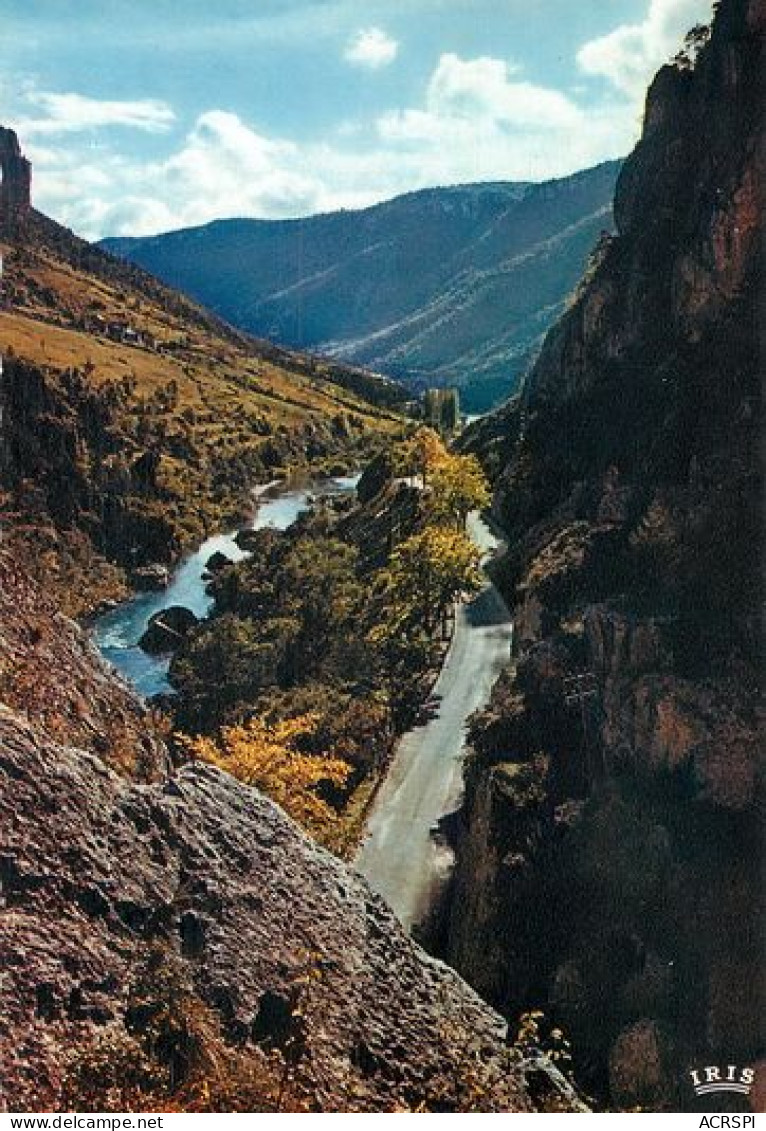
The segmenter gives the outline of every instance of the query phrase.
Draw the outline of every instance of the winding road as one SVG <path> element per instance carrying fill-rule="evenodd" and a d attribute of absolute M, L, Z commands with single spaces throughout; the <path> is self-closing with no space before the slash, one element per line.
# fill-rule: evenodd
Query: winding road
<path fill-rule="evenodd" d="M 408 931 L 425 920 L 448 879 L 454 859 L 442 836 L 431 834 L 439 820 L 456 809 L 462 792 L 462 760 L 467 719 L 488 701 L 492 686 L 509 659 L 512 633 L 510 614 L 499 593 L 488 579 L 480 592 L 472 600 L 457 607 L 453 638 L 441 672 L 432 694 L 433 712 L 427 722 L 410 730 L 398 743 L 390 771 L 378 793 L 367 823 L 365 838 L 356 856 L 355 867 L 384 898 Z M 469 516 L 469 532 L 487 560 L 502 545 L 477 514 Z"/>

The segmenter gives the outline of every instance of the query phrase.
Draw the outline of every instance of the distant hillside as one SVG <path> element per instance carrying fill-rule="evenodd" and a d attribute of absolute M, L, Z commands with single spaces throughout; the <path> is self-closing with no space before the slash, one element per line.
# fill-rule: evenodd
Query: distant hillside
<path fill-rule="evenodd" d="M 227 220 L 154 237 L 104 240 L 103 245 L 198 299 L 241 328 L 280 343 L 351 361 L 399 378 L 415 388 L 453 383 L 463 388 L 463 405 L 470 411 L 482 411 L 510 394 L 580 277 L 588 255 L 604 229 L 612 230 L 611 205 L 620 162 L 611 162 L 562 180 L 539 184 L 493 183 L 424 190 L 361 211 L 336 213 L 289 221 Z"/>
<path fill-rule="evenodd" d="M 345 366 L 301 356 L 248 338 L 136 267 L 82 241 L 30 207 L 16 136 L 0 129 L 0 155 L 6 175 L 0 187 L 0 254 L 3 272 L 0 300 L 0 520 L 4 539 L 74 614 L 121 593 L 123 580 L 144 568 L 167 566 L 209 531 L 235 522 L 252 501 L 252 487 L 291 467 L 333 472 L 361 463 L 383 433 L 400 428 L 401 418 L 392 410 L 407 394 L 395 383 Z"/>

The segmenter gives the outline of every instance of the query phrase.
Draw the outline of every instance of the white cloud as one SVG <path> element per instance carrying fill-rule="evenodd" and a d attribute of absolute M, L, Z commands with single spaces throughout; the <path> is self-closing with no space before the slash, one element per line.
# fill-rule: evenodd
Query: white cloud
<path fill-rule="evenodd" d="M 371 27 L 359 31 L 348 43 L 344 52 L 344 57 L 346 61 L 353 65 L 375 70 L 389 65 L 394 61 L 398 53 L 398 42 L 378 27 Z"/>
<path fill-rule="evenodd" d="M 117 126 L 128 127 L 152 133 L 163 132 L 170 128 L 175 119 L 174 113 L 167 103 L 153 99 L 144 99 L 132 101 L 114 101 L 93 99 L 76 93 L 55 93 L 30 91 L 27 95 L 27 101 L 40 108 L 45 116 L 41 118 L 31 119 L 21 124 L 25 136 L 74 132 Z"/>
<path fill-rule="evenodd" d="M 622 93 L 633 99 L 642 99 L 647 86 L 657 68 L 675 54 L 681 44 L 685 32 L 695 23 L 709 20 L 711 13 L 711 0 L 651 0 L 645 19 L 639 24 L 622 25 L 610 33 L 584 44 L 577 54 L 578 65 L 587 74 L 606 78 Z"/>
<path fill-rule="evenodd" d="M 284 218 L 344 208 L 363 207 L 402 192 L 433 185 L 486 180 L 531 180 L 563 175 L 624 151 L 624 113 L 587 116 L 572 101 L 555 91 L 512 79 L 505 63 L 491 59 L 467 60 L 445 55 L 430 79 L 423 106 L 384 116 L 358 133 L 348 125 L 329 140 L 302 145 L 259 132 L 234 114 L 215 109 L 202 114 L 191 129 L 164 158 L 144 161 L 124 157 L 105 134 L 103 142 L 83 144 L 70 135 L 62 146 L 46 135 L 44 147 L 34 143 L 27 147 L 35 165 L 35 204 L 88 238 L 109 234 L 144 235 L 236 216 Z"/>
<path fill-rule="evenodd" d="M 560 176 L 627 152 L 639 125 L 633 105 L 622 99 L 611 99 L 600 108 L 584 107 L 580 98 L 527 80 L 510 62 L 487 56 L 466 59 L 448 52 L 440 58 L 424 88 L 422 101 L 371 120 L 345 120 L 325 139 L 298 144 L 286 138 L 266 134 L 234 113 L 214 108 L 200 115 L 184 137 L 174 134 L 162 157 L 141 158 L 119 144 L 117 132 L 105 129 L 95 137 L 76 135 L 74 121 L 161 129 L 174 120 L 172 108 L 160 102 L 100 103 L 75 96 L 24 95 L 21 105 L 43 106 L 49 113 L 29 146 L 35 167 L 36 204 L 87 237 L 115 234 L 148 234 L 234 216 L 282 218 L 367 205 L 399 193 L 433 185 L 488 180 L 539 180 Z"/>
<path fill-rule="evenodd" d="M 176 207 L 182 210 L 185 223 L 194 223 L 221 215 L 241 215 L 292 216 L 310 211 L 316 206 L 321 184 L 314 175 L 304 172 L 301 150 L 289 141 L 267 138 L 250 128 L 235 114 L 213 110 L 201 116 L 180 150 L 166 161 L 152 166 L 149 173 L 175 193 Z"/>
<path fill-rule="evenodd" d="M 625 107 L 586 111 L 575 101 L 560 91 L 526 81 L 504 60 L 488 57 L 464 60 L 452 53 L 442 56 L 427 86 L 424 105 L 381 116 L 376 126 L 381 141 L 395 156 L 395 168 L 411 177 L 422 176 L 421 184 L 442 184 L 476 180 L 534 180 L 560 176 L 608 158 L 622 155 L 629 146 L 634 123 L 626 121 Z"/>
<path fill-rule="evenodd" d="M 220 217 L 259 216 L 276 218 L 307 214 L 318 210 L 328 197 L 321 176 L 305 171 L 315 166 L 305 153 L 289 141 L 268 138 L 249 128 L 234 114 L 212 110 L 200 116 L 188 134 L 166 158 L 144 162 L 127 160 L 109 147 L 26 147 L 33 161 L 36 205 L 90 239 L 106 234 L 145 234 L 201 224 Z"/>
<path fill-rule="evenodd" d="M 381 118 L 380 132 L 390 140 L 445 140 L 454 131 L 459 133 L 464 123 L 478 131 L 565 131 L 583 127 L 583 113 L 571 100 L 558 91 L 511 78 L 516 71 L 503 60 L 487 57 L 462 61 L 455 53 L 443 54 L 428 84 L 425 110 L 408 110 Z"/>

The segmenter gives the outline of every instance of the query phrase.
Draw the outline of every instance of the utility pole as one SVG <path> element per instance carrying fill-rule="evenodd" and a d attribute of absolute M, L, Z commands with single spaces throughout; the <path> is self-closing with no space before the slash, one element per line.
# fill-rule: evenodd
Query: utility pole
<path fill-rule="evenodd" d="M 588 715 L 587 704 L 598 696 L 599 692 L 598 683 L 594 673 L 586 671 L 564 678 L 564 697 L 566 705 L 571 708 L 579 705 L 585 753 L 586 770 L 589 786 L 595 780 L 595 776 L 588 725 Z"/>
<path fill-rule="evenodd" d="M 401 522 L 400 518 L 392 509 L 389 513 L 388 547 L 390 555 L 394 552 L 400 540 L 401 534 Z"/>

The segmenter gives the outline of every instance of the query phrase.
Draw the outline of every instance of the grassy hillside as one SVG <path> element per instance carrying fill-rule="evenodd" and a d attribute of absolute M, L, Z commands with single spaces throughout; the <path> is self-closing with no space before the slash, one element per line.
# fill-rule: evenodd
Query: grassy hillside
<path fill-rule="evenodd" d="M 402 423 L 394 409 L 404 394 L 393 382 L 285 352 L 243 335 L 136 268 L 116 260 L 33 211 L 16 230 L 0 232 L 3 273 L 0 337 L 4 368 L 1 390 L 0 472 L 5 534 L 51 586 L 59 585 L 66 608 L 78 613 L 98 599 L 120 593 L 126 573 L 154 562 L 168 564 L 207 531 L 244 513 L 254 484 L 291 468 L 308 465 L 320 473 L 352 465 Z"/>

